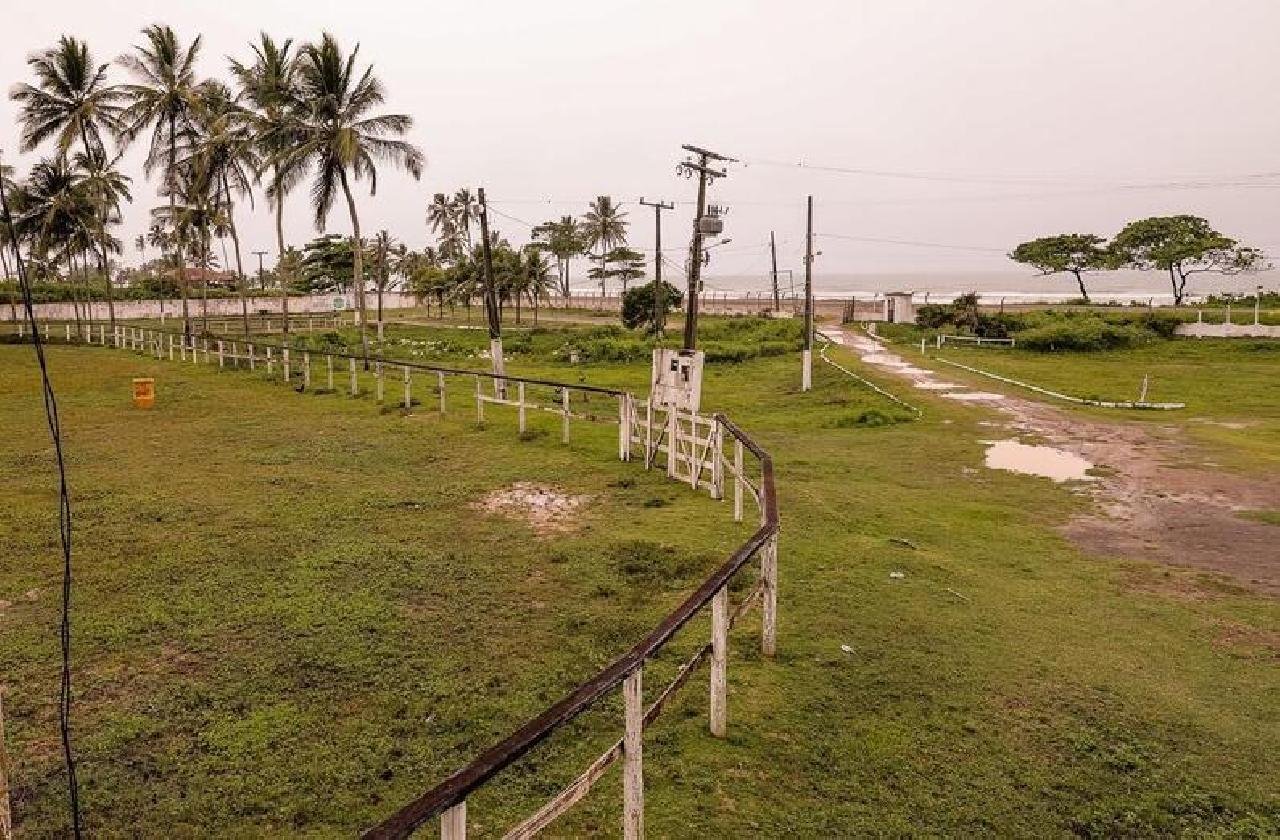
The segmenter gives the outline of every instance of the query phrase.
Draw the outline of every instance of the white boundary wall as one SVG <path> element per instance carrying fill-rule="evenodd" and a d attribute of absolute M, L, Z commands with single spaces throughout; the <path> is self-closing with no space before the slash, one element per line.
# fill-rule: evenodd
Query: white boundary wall
<path fill-rule="evenodd" d="M 1239 337 L 1280 338 L 1280 325 L 1250 324 L 1229 324 L 1225 323 L 1215 324 L 1197 322 L 1178 325 L 1175 331 L 1176 335 L 1201 338 L 1214 337 Z"/>
<path fill-rule="evenodd" d="M 180 299 L 162 300 L 117 300 L 114 304 L 117 319 L 152 319 L 161 317 L 162 311 L 166 318 L 181 317 L 182 304 Z M 355 303 L 353 294 L 332 294 L 289 297 L 289 310 L 291 314 L 351 311 Z M 41 320 L 75 320 L 75 313 L 70 302 L 35 304 L 36 317 Z M 210 316 L 239 316 L 242 312 L 241 299 L 237 296 L 207 300 Z M 251 315 L 263 309 L 275 314 L 282 312 L 282 300 L 277 296 L 255 297 L 249 296 L 248 308 Z M 418 305 L 414 295 L 396 292 L 385 292 L 383 296 L 383 309 L 411 308 Z M 103 320 L 107 318 L 108 308 L 104 299 L 92 303 L 92 319 Z M 197 318 L 201 315 L 203 303 L 197 294 L 188 299 L 190 317 Z M 376 292 L 366 292 L 366 302 L 371 318 L 376 315 Z M 0 321 L 13 321 L 13 309 L 0 303 Z M 344 303 L 340 310 L 335 305 L 337 299 Z M 19 319 L 25 317 L 19 307 Z M 81 305 L 82 317 L 85 307 Z"/>

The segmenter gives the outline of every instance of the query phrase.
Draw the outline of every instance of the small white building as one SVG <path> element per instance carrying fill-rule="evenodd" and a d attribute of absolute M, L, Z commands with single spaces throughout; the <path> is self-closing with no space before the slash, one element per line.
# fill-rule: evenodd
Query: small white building
<path fill-rule="evenodd" d="M 916 314 L 913 302 L 913 292 L 908 291 L 886 293 L 883 301 L 882 320 L 889 323 L 916 323 Z"/>

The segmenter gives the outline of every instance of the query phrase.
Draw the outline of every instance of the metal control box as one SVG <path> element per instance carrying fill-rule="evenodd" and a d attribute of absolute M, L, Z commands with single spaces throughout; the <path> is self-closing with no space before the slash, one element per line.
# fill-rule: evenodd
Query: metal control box
<path fill-rule="evenodd" d="M 667 349 L 658 348 L 653 351 L 653 355 L 650 398 L 654 406 L 669 406 L 693 413 L 699 412 L 704 355 L 702 351 Z"/>

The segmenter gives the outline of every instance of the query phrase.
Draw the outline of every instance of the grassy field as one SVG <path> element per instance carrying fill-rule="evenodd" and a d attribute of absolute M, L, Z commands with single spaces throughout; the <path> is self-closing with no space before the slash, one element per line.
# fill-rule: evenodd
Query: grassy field
<path fill-rule="evenodd" d="M 88 820 L 95 836 L 348 836 L 455 769 L 634 641 L 744 535 L 721 505 L 612 457 L 613 429 L 577 424 L 570 447 L 558 443 L 556 417 L 537 417 L 535 433 L 517 441 L 510 411 L 493 407 L 478 429 L 465 386 L 443 419 L 426 404 L 408 415 L 339 395 L 297 394 L 262 377 L 152 361 L 116 351 L 59 349 L 51 353 L 70 445 L 77 518 L 76 723 Z M 1085 502 L 1046 480 L 980 469 L 983 409 L 919 395 L 923 419 L 869 427 L 864 412 L 893 408 L 819 363 L 812 393 L 798 395 L 798 359 L 790 353 L 709 365 L 703 407 L 728 412 L 775 454 L 783 520 L 779 657 L 760 659 L 754 617 L 731 639 L 729 739 L 707 736 L 705 672 L 646 736 L 647 827 L 653 836 L 1128 835 L 1266 836 L 1280 831 L 1280 683 L 1276 663 L 1277 604 L 1201 574 L 1081 555 L 1053 529 Z M 22 837 L 58 836 L 64 824 L 54 718 L 57 566 L 49 462 L 28 348 L 0 347 L 3 504 L 14 526 L 0 537 L 0 640 Z M 549 796 L 620 730 L 616 697 L 491 784 L 470 806 L 472 831 L 491 837 Z M 594 498 L 580 530 L 553 540 L 470 507 L 482 494 L 517 480 L 545 481 Z M 564 348 L 601 337 L 551 329 L 508 348 L 511 371 L 642 390 L 648 361 L 567 362 Z M 484 333 L 401 326 L 390 335 L 388 355 L 483 368 Z M 551 836 L 616 835 L 620 798 L 616 770 Z M 127 407 L 127 378 L 139 373 L 158 377 L 161 404 L 148 414 Z M 648 692 L 706 629 L 697 624 L 653 670 Z"/>

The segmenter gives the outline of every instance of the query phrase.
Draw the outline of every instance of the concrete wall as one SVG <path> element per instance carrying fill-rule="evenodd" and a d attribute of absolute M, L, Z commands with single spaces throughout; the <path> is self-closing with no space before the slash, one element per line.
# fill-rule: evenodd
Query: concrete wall
<path fill-rule="evenodd" d="M 162 312 L 166 318 L 181 317 L 182 307 L 181 299 L 116 301 L 114 306 L 117 319 L 152 319 L 161 317 Z M 329 295 L 293 296 L 289 298 L 290 313 L 329 313 L 335 311 L 334 300 L 343 299 L 343 311 L 351 310 L 355 302 L 352 295 L 327 294 Z M 73 305 L 69 302 L 35 304 L 36 318 L 43 320 L 75 320 Z M 211 316 L 235 316 L 241 313 L 241 300 L 236 297 L 212 299 L 208 300 L 208 311 Z M 264 310 L 274 313 L 282 312 L 282 300 L 278 297 L 249 297 L 249 310 L 251 314 Z M 383 295 L 383 309 L 409 308 L 417 304 L 413 295 L 388 292 Z M 104 320 L 109 316 L 106 302 L 98 301 L 92 304 L 90 318 Z M 197 296 L 188 300 L 191 317 L 200 317 L 203 305 Z M 0 321 L 12 321 L 14 312 L 10 306 L 0 306 Z M 369 293 L 366 303 L 372 320 L 376 313 L 376 295 Z M 19 319 L 23 318 L 21 307 L 16 312 Z"/>
<path fill-rule="evenodd" d="M 1177 335 L 1201 338 L 1214 337 L 1234 337 L 1243 338 L 1250 337 L 1273 338 L 1280 338 L 1280 325 L 1248 324 L 1249 325 L 1223 323 L 1219 324 L 1213 324 L 1198 322 L 1178 325 L 1176 329 Z"/>

